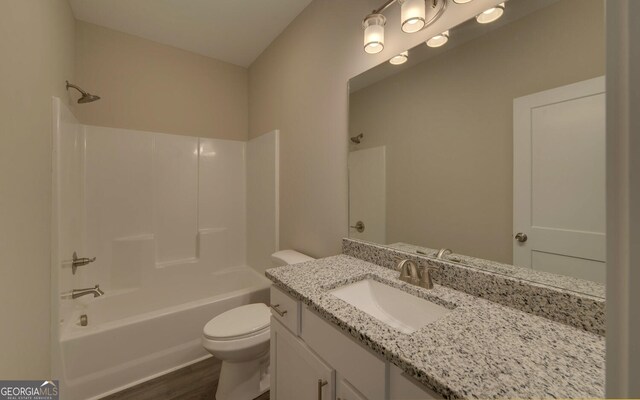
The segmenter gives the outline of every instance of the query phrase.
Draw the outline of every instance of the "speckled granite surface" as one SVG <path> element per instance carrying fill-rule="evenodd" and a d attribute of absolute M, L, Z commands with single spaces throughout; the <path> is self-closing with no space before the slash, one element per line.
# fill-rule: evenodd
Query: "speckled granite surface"
<path fill-rule="evenodd" d="M 543 318 L 516 310 L 439 285 L 430 291 L 398 281 L 396 271 L 345 255 L 340 255 L 306 263 L 270 269 L 265 274 L 276 286 L 298 299 L 343 331 L 399 367 L 426 386 L 448 398 L 591 398 L 604 396 L 605 343 L 603 337 Z M 330 294 L 329 290 L 365 278 L 372 278 L 453 309 L 444 317 L 409 335 L 403 334 Z"/>
<path fill-rule="evenodd" d="M 391 269 L 395 267 L 398 259 L 406 258 L 411 259 L 420 265 L 430 264 L 438 266 L 439 270 L 434 273 L 433 278 L 436 283 L 522 311 L 540 316 L 600 335 L 605 335 L 605 299 L 601 297 L 564 289 L 559 287 L 522 278 L 516 274 L 507 274 L 496 271 L 439 260 L 411 252 L 351 239 L 343 239 L 343 253 Z M 560 281 L 565 278 L 559 276 Z"/>
<path fill-rule="evenodd" d="M 606 289 L 604 284 L 599 283 L 567 276 L 537 271 L 531 269 L 469 256 L 461 254 L 454 253 L 445 256 L 446 261 L 462 264 L 466 266 L 476 267 L 483 270 L 509 276 L 516 278 L 538 283 L 595 297 L 605 298 Z M 400 242 L 387 245 L 388 247 L 414 254 L 426 253 L 427 257 L 435 258 L 437 254 L 438 250 Z"/>

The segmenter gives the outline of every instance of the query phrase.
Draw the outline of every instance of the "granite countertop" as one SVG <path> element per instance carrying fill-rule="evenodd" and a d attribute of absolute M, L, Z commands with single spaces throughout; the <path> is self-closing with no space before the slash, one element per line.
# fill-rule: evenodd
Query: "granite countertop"
<path fill-rule="evenodd" d="M 554 274 L 549 272 L 537 271 L 531 269 L 479 258 L 455 253 L 446 255 L 442 261 L 449 262 L 459 263 L 463 265 L 475 267 L 487 271 L 529 281 L 547 285 L 574 292 L 594 297 L 605 298 L 606 288 L 604 284 L 560 274 Z M 388 247 L 409 253 L 423 255 L 428 257 L 435 258 L 438 251 L 439 250 L 400 242 L 389 244 Z"/>
<path fill-rule="evenodd" d="M 398 272 L 345 255 L 340 255 L 309 262 L 266 270 L 266 275 L 276 286 L 303 302 L 337 327 L 433 390 L 449 398 L 604 398 L 605 341 L 603 337 L 537 316 L 519 311 L 439 285 L 427 290 L 397 280 Z M 371 278 L 452 309 L 447 315 L 409 335 L 400 332 L 328 293 L 331 289 L 366 278 Z"/>

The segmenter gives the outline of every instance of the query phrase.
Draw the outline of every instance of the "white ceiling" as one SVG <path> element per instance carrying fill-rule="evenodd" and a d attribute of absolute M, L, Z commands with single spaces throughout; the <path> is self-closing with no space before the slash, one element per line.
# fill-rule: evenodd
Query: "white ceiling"
<path fill-rule="evenodd" d="M 249 66 L 257 57 L 312 0 L 69 0 L 76 19 L 92 23 L 137 36 L 245 67 Z"/>

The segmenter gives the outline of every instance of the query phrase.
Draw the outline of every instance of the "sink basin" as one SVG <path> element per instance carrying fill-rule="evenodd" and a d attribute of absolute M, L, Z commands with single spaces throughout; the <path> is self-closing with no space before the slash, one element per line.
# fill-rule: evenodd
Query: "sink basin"
<path fill-rule="evenodd" d="M 406 334 L 411 334 L 422 327 L 439 319 L 446 315 L 450 310 L 427 300 L 412 295 L 401 290 L 372 279 L 366 279 L 358 282 L 340 287 L 330 291 L 331 294 L 390 326 Z"/>

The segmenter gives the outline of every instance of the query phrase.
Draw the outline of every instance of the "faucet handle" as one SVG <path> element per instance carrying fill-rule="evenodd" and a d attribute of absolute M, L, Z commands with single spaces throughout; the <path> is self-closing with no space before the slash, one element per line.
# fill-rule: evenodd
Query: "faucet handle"
<path fill-rule="evenodd" d="M 94 290 L 96 291 L 97 294 L 93 296 L 96 297 L 104 295 L 104 291 L 101 290 L 99 284 L 97 284 L 94 286 Z"/>
<path fill-rule="evenodd" d="M 439 267 L 428 262 L 424 267 L 423 265 L 422 270 L 420 275 L 419 286 L 427 289 L 431 289 L 434 287 L 432 277 L 432 271 L 439 270 Z"/>

